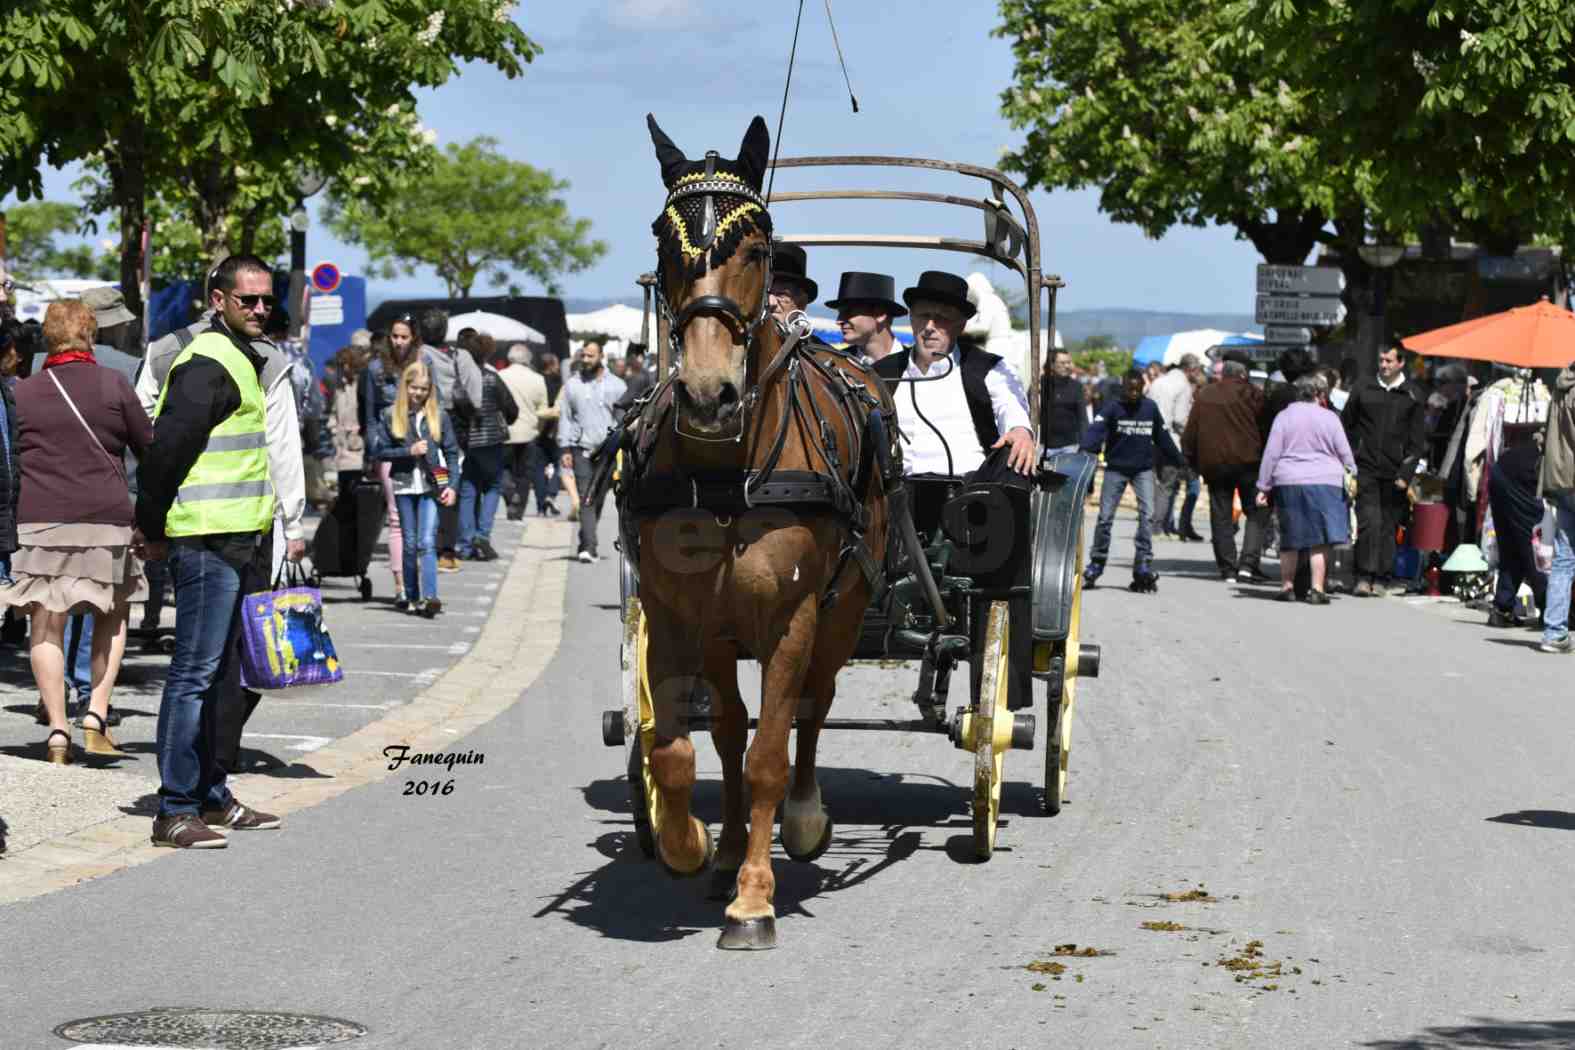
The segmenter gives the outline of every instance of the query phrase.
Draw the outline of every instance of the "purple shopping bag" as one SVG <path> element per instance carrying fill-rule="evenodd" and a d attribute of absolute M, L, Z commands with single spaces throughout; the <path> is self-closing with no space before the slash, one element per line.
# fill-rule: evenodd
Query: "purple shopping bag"
<path fill-rule="evenodd" d="M 330 636 L 322 618 L 322 601 L 320 589 L 307 585 L 299 577 L 299 570 L 291 564 L 290 579 L 276 578 L 273 589 L 245 595 L 241 611 L 241 682 L 247 688 L 262 691 L 334 683 L 343 680 L 343 672 Z"/>

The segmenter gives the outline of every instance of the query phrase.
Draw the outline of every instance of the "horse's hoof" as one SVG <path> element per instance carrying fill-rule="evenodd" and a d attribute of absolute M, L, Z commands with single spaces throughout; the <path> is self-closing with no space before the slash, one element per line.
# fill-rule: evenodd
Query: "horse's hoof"
<path fill-rule="evenodd" d="M 769 950 L 777 947 L 774 917 L 768 916 L 745 920 L 728 919 L 716 946 L 724 950 Z"/>
<path fill-rule="evenodd" d="M 660 848 L 659 841 L 657 852 L 659 861 L 666 872 L 675 879 L 691 878 L 700 875 L 708 869 L 715 855 L 715 841 L 709 829 L 705 824 L 701 822 L 701 829 L 704 836 L 703 858 L 697 868 L 691 871 L 683 871 L 675 868 L 668 863 Z"/>
<path fill-rule="evenodd" d="M 713 871 L 711 884 L 707 896 L 710 900 L 730 902 L 737 897 L 737 880 L 739 869 L 727 869 L 719 868 Z"/>
<path fill-rule="evenodd" d="M 790 836 L 786 834 L 786 825 L 783 826 L 782 843 L 784 850 L 789 858 L 796 862 L 811 862 L 822 856 L 830 848 L 834 829 L 833 822 L 827 817 L 824 830 L 818 842 L 807 852 L 800 853 L 795 851 L 790 844 Z"/>

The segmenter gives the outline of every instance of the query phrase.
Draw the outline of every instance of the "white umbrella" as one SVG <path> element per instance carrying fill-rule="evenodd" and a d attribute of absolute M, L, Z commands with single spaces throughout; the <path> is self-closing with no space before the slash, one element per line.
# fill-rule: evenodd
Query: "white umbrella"
<path fill-rule="evenodd" d="M 546 344 L 545 337 L 533 328 L 507 316 L 484 311 L 475 311 L 450 316 L 446 337 L 450 341 L 456 340 L 463 329 L 472 328 L 478 332 L 492 336 L 494 340 L 501 342 L 518 342 Z"/>

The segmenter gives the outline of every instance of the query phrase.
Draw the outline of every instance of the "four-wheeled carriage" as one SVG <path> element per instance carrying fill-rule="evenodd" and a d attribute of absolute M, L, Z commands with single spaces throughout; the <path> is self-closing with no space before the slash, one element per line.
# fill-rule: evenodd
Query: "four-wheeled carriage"
<path fill-rule="evenodd" d="M 1078 454 L 1047 456 L 1029 484 L 1019 488 L 971 483 L 964 477 L 927 476 L 907 478 L 889 530 L 884 568 L 865 616 L 855 659 L 909 659 L 919 664 L 915 719 L 825 719 L 824 728 L 946 733 L 957 747 L 974 754 L 973 802 L 975 853 L 984 860 L 993 852 L 1007 749 L 1033 749 L 1038 723 L 1034 713 L 1035 681 L 1045 683 L 1044 807 L 1049 815 L 1059 812 L 1064 797 L 1077 678 L 1098 675 L 1099 651 L 1080 640 L 1083 505 L 1094 474 L 1093 458 Z M 1042 299 L 1049 292 L 1048 328 L 1053 331 L 1057 278 L 1040 273 L 1037 221 L 1025 192 L 996 170 L 961 164 L 891 157 L 829 157 L 779 160 L 777 168 L 877 166 L 943 171 L 987 181 L 991 195 L 982 199 L 925 192 L 866 190 L 776 192 L 769 203 L 846 199 L 923 201 L 983 211 L 984 240 L 917 236 L 786 234 L 779 241 L 804 245 L 922 248 L 971 253 L 991 259 L 1024 277 L 1029 309 L 1029 352 L 1024 362 L 1031 418 L 1037 428 Z M 603 737 L 608 746 L 625 745 L 637 837 L 648 857 L 657 854 L 651 828 L 660 826 L 659 799 L 646 758 L 656 741 L 655 716 L 646 668 L 648 631 L 640 600 L 634 530 L 621 529 L 622 709 L 603 713 Z M 969 663 L 969 702 L 948 716 L 946 709 L 952 673 L 960 661 Z M 658 312 L 660 373 L 665 378 L 674 366 L 666 316 Z M 711 715 L 701 705 L 689 717 L 689 728 L 712 728 Z M 641 278 L 649 300 L 657 281 Z"/>

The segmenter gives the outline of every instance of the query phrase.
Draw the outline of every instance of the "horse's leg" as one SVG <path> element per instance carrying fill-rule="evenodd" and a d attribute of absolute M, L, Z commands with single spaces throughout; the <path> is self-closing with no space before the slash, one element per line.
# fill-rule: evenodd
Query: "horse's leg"
<path fill-rule="evenodd" d="M 680 876 L 699 874 L 709 863 L 714 845 L 707 827 L 690 813 L 695 778 L 695 754 L 687 718 L 693 713 L 693 697 L 703 687 L 693 638 L 675 617 L 660 614 L 648 617 L 650 635 L 646 663 L 655 719 L 656 743 L 648 758 L 661 805 L 655 833 L 658 858 L 669 871 Z"/>
<path fill-rule="evenodd" d="M 773 902 L 775 884 L 770 855 L 777 808 L 785 797 L 788 777 L 787 745 L 815 635 L 816 603 L 814 594 L 806 596 L 794 612 L 783 635 L 770 646 L 751 645 L 756 652 L 763 650 L 762 696 L 759 724 L 746 756 L 745 777 L 750 793 L 750 816 L 747 855 L 737 880 L 737 894 L 726 910 L 726 925 L 718 944 L 721 948 L 759 949 L 776 947 Z"/>
<path fill-rule="evenodd" d="M 748 830 L 746 820 L 744 778 L 744 755 L 748 740 L 748 712 L 739 694 L 737 680 L 737 647 L 733 643 L 717 642 L 707 648 L 704 672 L 712 690 L 713 738 L 723 768 L 723 823 L 715 865 L 713 897 L 725 900 L 733 893 L 736 877 L 746 855 Z"/>
<path fill-rule="evenodd" d="M 804 702 L 800 709 L 793 780 L 783 807 L 781 838 L 785 850 L 793 860 L 812 861 L 824 853 L 832 841 L 833 825 L 822 803 L 816 774 L 818 740 L 835 696 L 836 675 L 854 652 L 868 598 L 862 583 L 847 591 L 832 609 L 820 613 L 814 647 L 803 686 Z"/>

